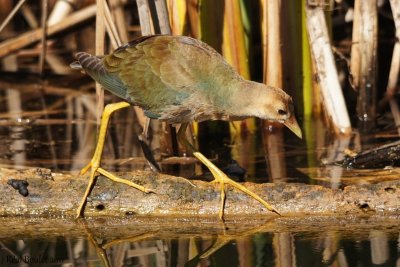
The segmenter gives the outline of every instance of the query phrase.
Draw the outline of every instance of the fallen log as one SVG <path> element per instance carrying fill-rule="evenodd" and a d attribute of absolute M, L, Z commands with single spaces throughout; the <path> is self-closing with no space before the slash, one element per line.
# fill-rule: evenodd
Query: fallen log
<path fill-rule="evenodd" d="M 353 156 L 351 155 L 346 156 L 344 160 L 338 163 L 344 166 L 344 167 L 356 169 L 357 168 L 361 169 L 376 168 L 380 168 L 396 166 L 400 166 L 400 141 L 397 141 L 367 150 L 358 153 Z"/>
<path fill-rule="evenodd" d="M 146 194 L 125 185 L 111 182 L 110 180 L 100 176 L 89 197 L 85 210 L 85 216 L 114 216 L 125 217 L 146 216 L 199 217 L 217 217 L 220 201 L 220 191 L 218 186 L 202 181 L 192 181 L 193 185 L 183 178 L 146 171 L 135 171 L 126 173 L 118 173 L 121 177 L 131 180 L 153 190 L 157 193 Z M 324 215 L 343 215 L 400 214 L 399 200 L 400 196 L 400 180 L 394 180 L 371 184 L 348 185 L 342 189 L 332 189 L 317 185 L 276 183 L 266 183 L 262 184 L 244 183 L 248 188 L 258 194 L 277 209 L 283 216 Z M 81 177 L 71 174 L 54 173 L 47 169 L 35 168 L 23 170 L 17 170 L 0 168 L 0 216 L 14 216 L 31 215 L 47 217 L 73 217 L 87 185 L 87 177 Z M 225 209 L 226 218 L 237 216 L 249 216 L 276 217 L 276 214 L 268 211 L 259 203 L 246 195 L 227 186 L 227 199 Z M 11 181 L 26 181 L 25 185 L 28 192 L 25 197 L 19 193 L 19 185 L 13 186 Z"/>

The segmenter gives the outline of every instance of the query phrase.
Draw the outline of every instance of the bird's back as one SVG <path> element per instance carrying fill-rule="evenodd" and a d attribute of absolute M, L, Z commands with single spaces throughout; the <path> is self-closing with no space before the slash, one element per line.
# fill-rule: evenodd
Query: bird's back
<path fill-rule="evenodd" d="M 228 84 L 242 78 L 225 61 L 216 51 L 207 45 L 193 38 L 181 36 L 168 36 L 158 35 L 142 37 L 119 48 L 112 53 L 101 58 L 84 53 L 79 53 L 75 56 L 84 70 L 107 90 L 129 102 L 143 107 L 149 117 L 166 120 L 170 122 L 180 122 L 194 119 L 203 120 L 218 116 L 218 109 L 224 106 L 231 93 Z"/>

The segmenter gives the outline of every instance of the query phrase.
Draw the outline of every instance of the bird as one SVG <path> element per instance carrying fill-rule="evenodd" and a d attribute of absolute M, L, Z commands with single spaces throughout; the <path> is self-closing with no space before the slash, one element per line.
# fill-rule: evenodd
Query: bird
<path fill-rule="evenodd" d="M 84 206 L 97 175 L 101 174 L 116 182 L 120 182 L 138 189 L 146 193 L 152 192 L 152 190 L 119 177 L 107 171 L 101 167 L 101 157 L 109 119 L 112 113 L 120 109 L 135 105 L 143 109 L 145 114 L 148 118 L 162 121 L 173 125 L 177 124 L 181 125 L 177 133 L 178 142 L 182 145 L 210 170 L 214 178 L 213 182 L 220 183 L 221 199 L 218 217 L 224 220 L 225 192 L 225 185 L 228 184 L 257 200 L 271 212 L 279 213 L 274 207 L 243 185 L 231 179 L 200 152 L 196 150 L 186 138 L 185 133 L 188 124 L 193 121 L 219 120 L 228 121 L 242 120 L 251 117 L 282 123 L 301 139 L 302 134 L 294 113 L 293 99 L 281 89 L 245 79 L 215 50 L 204 42 L 188 36 L 156 35 L 149 35 L 140 37 L 118 48 L 110 54 L 102 56 L 97 56 L 84 52 L 79 52 L 75 54 L 76 61 L 71 64 L 72 68 L 84 71 L 101 85 L 104 89 L 121 98 L 121 102 L 108 104 L 104 109 L 101 120 L 96 149 L 90 162 L 79 173 L 84 174 L 90 169 L 89 183 L 76 213 L 77 218 L 83 215 Z"/>

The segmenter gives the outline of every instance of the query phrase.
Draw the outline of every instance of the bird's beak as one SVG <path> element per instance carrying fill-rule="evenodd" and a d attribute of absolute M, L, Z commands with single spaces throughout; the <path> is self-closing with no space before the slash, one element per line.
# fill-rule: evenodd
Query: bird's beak
<path fill-rule="evenodd" d="M 295 116 L 291 116 L 289 119 L 285 120 L 284 125 L 290 129 L 293 133 L 301 139 L 302 139 L 302 133 L 301 128 L 300 128 L 296 119 Z"/>

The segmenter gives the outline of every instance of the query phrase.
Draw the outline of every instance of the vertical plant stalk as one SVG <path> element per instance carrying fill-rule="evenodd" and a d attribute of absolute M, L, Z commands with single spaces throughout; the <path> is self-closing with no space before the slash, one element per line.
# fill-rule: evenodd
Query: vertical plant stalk
<path fill-rule="evenodd" d="M 301 101 L 303 80 L 302 67 L 302 23 L 301 25 L 302 14 L 301 1 L 281 0 L 281 13 L 280 17 L 282 18 L 281 25 L 281 40 L 283 80 L 284 82 L 283 88 L 292 96 L 297 112 L 301 113 L 302 105 Z"/>
<path fill-rule="evenodd" d="M 268 0 L 267 11 L 267 25 L 268 29 L 267 42 L 267 63 L 265 71 L 266 73 L 266 84 L 276 87 L 282 88 L 282 66 L 281 43 L 281 36 L 280 31 L 281 27 L 280 18 L 280 0 Z"/>
<path fill-rule="evenodd" d="M 264 68 L 264 82 L 271 86 L 282 88 L 283 84 L 282 78 L 283 76 L 281 46 L 282 42 L 281 29 L 282 29 L 281 22 L 281 0 L 266 0 L 266 17 L 267 37 L 266 54 L 264 54 L 266 65 Z M 275 180 L 287 177 L 286 176 L 286 164 L 284 154 L 282 125 L 265 121 L 263 123 L 263 129 L 269 129 L 264 131 L 263 132 L 264 148 L 266 151 L 266 155 L 268 163 L 268 171 L 270 179 Z"/>
<path fill-rule="evenodd" d="M 313 112 L 314 99 L 313 95 L 312 70 L 312 66 L 310 48 L 309 39 L 307 33 L 307 25 L 306 12 L 307 0 L 302 0 L 301 7 L 301 18 L 302 38 L 301 36 L 302 42 L 302 60 L 303 82 L 303 110 L 304 120 L 310 120 Z"/>
<path fill-rule="evenodd" d="M 201 25 L 200 20 L 200 1 L 202 0 L 187 0 L 187 5 L 186 10 L 187 8 L 187 14 L 189 21 L 190 32 L 192 36 L 198 39 L 200 39 L 200 34 L 201 30 L 200 25 Z M 177 2 L 181 2 L 183 1 L 179 1 Z"/>
<path fill-rule="evenodd" d="M 268 29 L 267 16 L 268 18 L 267 9 L 267 1 L 263 0 L 259 0 L 260 8 L 260 13 L 261 33 L 262 50 L 263 60 L 263 81 L 266 82 L 267 80 L 267 67 L 268 55 L 267 51 L 268 41 Z"/>
<path fill-rule="evenodd" d="M 360 32 L 361 28 L 359 24 L 360 24 L 360 9 L 361 1 L 359 0 L 355 0 L 354 3 L 353 29 L 352 34 L 352 45 L 351 49 L 350 68 L 352 83 L 355 89 L 358 90 L 359 86 L 359 82 L 360 78 L 359 79 L 361 64 L 360 66 L 361 58 L 359 46 L 360 38 Z"/>
<path fill-rule="evenodd" d="M 302 104 L 303 122 L 302 127 L 307 148 L 307 151 L 315 151 L 316 141 L 316 135 L 317 131 L 315 131 L 318 121 L 312 116 L 320 114 L 320 105 L 318 105 L 319 96 L 319 92 L 314 84 L 312 79 L 313 73 L 309 40 L 307 32 L 307 23 L 306 14 L 307 0 L 302 0 L 300 5 L 301 13 L 301 36 L 302 78 Z M 309 166 L 315 166 L 316 162 L 316 155 L 313 153 L 307 153 L 307 161 Z M 300 101 L 298 98 L 297 105 Z"/>
<path fill-rule="evenodd" d="M 40 75 L 43 75 L 45 66 L 45 62 L 47 46 L 47 26 L 48 6 L 48 0 L 41 0 L 41 23 L 43 31 L 41 41 L 41 51 L 39 59 L 39 71 Z"/>
<path fill-rule="evenodd" d="M 171 30 L 169 16 L 167 7 L 166 2 L 166 0 L 154 0 L 155 2 L 156 10 L 160 26 L 161 34 L 166 34 L 170 35 L 172 31 Z"/>
<path fill-rule="evenodd" d="M 357 113 L 359 120 L 365 124 L 369 128 L 374 125 L 376 114 L 376 80 L 377 76 L 376 72 L 377 60 L 377 5 L 376 0 L 365 1 L 357 0 L 355 2 L 355 20 L 353 26 L 353 39 L 351 67 L 350 66 L 354 79 L 354 84 L 358 92 Z"/>
<path fill-rule="evenodd" d="M 119 36 L 121 40 L 122 43 L 125 43 L 129 41 L 128 38 L 128 34 L 126 24 L 125 14 L 124 13 L 122 0 L 109 0 L 109 1 L 111 8 L 111 12 L 113 16 L 115 19 L 116 24 L 116 28 L 118 29 Z"/>
<path fill-rule="evenodd" d="M 175 0 L 167 0 L 170 23 L 171 27 L 171 31 L 173 35 L 187 35 L 190 31 L 194 37 L 198 39 L 198 28 L 194 34 L 188 27 L 193 21 L 193 25 L 199 25 L 198 8 L 198 0 L 189 0 L 185 1 Z M 188 20 L 190 23 L 188 24 Z"/>
<path fill-rule="evenodd" d="M 136 0 L 137 4 L 140 24 L 142 36 L 144 36 L 154 34 L 154 29 L 151 17 L 150 9 L 147 0 Z"/>
<path fill-rule="evenodd" d="M 332 51 L 324 15 L 323 9 L 319 7 L 314 8 L 308 7 L 306 8 L 307 26 L 312 57 L 321 90 L 323 103 L 325 107 L 328 116 L 332 122 L 335 134 L 351 134 L 351 126 L 349 117 L 343 94 L 339 83 L 338 76 Z"/>
<path fill-rule="evenodd" d="M 396 92 L 396 86 L 398 82 L 398 79 L 400 67 L 400 1 L 396 0 L 390 0 L 391 7 L 393 15 L 394 22 L 396 29 L 396 41 L 393 52 L 392 59 L 387 88 L 386 94 L 389 99 L 389 102 L 393 116 L 399 134 L 400 136 L 400 112 L 398 104 L 393 98 L 393 97 Z"/>
<path fill-rule="evenodd" d="M 105 49 L 105 21 L 104 4 L 104 0 L 96 0 L 96 21 L 95 44 L 95 55 L 104 55 Z M 104 108 L 104 91 L 100 84 L 96 82 L 96 92 L 97 114 L 96 116 L 98 125 L 100 123 L 101 115 Z"/>
<path fill-rule="evenodd" d="M 225 58 L 245 79 L 249 79 L 250 75 L 248 61 L 248 55 L 246 50 L 244 29 L 243 28 L 239 2 L 227 0 L 225 3 L 224 24 L 223 35 L 223 44 L 222 51 Z"/>
<path fill-rule="evenodd" d="M 199 39 L 205 42 L 221 53 L 222 48 L 222 44 L 224 21 L 224 15 L 220 13 L 224 10 L 224 5 L 225 1 L 205 0 L 199 0 L 200 10 L 200 28 Z"/>
<path fill-rule="evenodd" d="M 115 49 L 119 47 L 122 44 L 116 27 L 112 17 L 111 12 L 106 1 L 107 0 L 103 0 L 104 13 L 106 30 L 108 35 L 111 42 L 112 47 Z"/>

